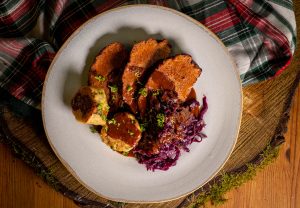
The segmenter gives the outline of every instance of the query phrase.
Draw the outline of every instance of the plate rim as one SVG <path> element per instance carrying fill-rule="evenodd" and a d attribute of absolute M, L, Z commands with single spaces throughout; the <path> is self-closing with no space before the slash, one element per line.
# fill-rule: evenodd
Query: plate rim
<path fill-rule="evenodd" d="M 229 52 L 227 48 L 224 44 L 219 37 L 204 25 L 198 21 L 187 15 L 175 9 L 157 5 L 145 4 L 136 4 L 130 5 L 121 6 L 111 9 L 96 15 L 85 22 L 74 31 L 67 39 L 62 45 L 56 53 L 47 71 L 43 85 L 42 94 L 41 104 L 42 122 L 46 137 L 51 148 L 59 160 L 63 165 L 72 175 L 80 184 L 96 195 L 109 200 L 128 203 L 160 203 L 167 202 L 181 198 L 190 194 L 202 187 L 210 181 L 217 175 L 227 162 L 231 155 L 236 145 L 238 138 L 240 130 L 242 117 L 243 105 L 243 95 L 242 84 L 237 66 L 235 62 Z M 139 8 L 145 7 L 150 8 L 165 10 L 173 13 L 182 17 L 191 22 L 197 26 L 200 27 L 219 43 L 229 58 L 239 84 L 240 98 L 239 97 L 240 105 L 240 111 L 238 115 L 239 116 L 233 145 L 232 146 L 224 161 L 212 175 L 204 182 L 198 186 L 194 189 L 185 193 L 166 199 L 156 201 L 150 200 L 130 200 L 119 198 L 114 198 L 106 196 L 102 194 L 95 190 L 80 179 L 80 178 L 70 165 L 62 158 L 52 143 L 49 135 L 46 128 L 45 113 L 45 93 L 49 75 L 53 68 L 54 64 L 60 55 L 65 49 L 76 35 L 87 25 L 91 22 L 98 18 L 114 11 L 118 11 L 132 7 Z"/>

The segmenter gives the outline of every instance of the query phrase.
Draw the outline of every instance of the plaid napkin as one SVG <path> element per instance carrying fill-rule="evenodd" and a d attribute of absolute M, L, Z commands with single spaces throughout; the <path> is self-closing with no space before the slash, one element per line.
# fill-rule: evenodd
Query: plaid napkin
<path fill-rule="evenodd" d="M 0 6 L 0 88 L 5 92 L 33 107 L 39 108 L 43 82 L 48 68 L 56 52 L 72 33 L 83 23 L 92 17 L 102 12 L 118 6 L 130 4 L 157 4 L 178 10 L 194 18 L 202 23 L 215 33 L 224 43 L 233 57 L 238 67 L 243 85 L 258 82 L 280 74 L 289 64 L 295 49 L 296 41 L 296 24 L 291 0 L 201 0 L 137 0 L 133 1 L 119 0 L 13 0 L 3 0 Z"/>

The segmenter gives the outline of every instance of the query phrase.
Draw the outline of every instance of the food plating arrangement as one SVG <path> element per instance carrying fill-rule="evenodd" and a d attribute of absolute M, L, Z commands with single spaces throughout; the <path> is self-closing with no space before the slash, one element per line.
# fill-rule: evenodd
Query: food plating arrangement
<path fill-rule="evenodd" d="M 134 44 L 129 54 L 124 45 L 118 42 L 111 43 L 101 50 L 97 56 L 89 71 L 87 86 L 82 86 L 74 96 L 71 103 L 73 114 L 78 121 L 91 125 L 90 128 L 93 133 L 98 133 L 103 142 L 113 150 L 127 156 L 135 157 L 139 163 L 144 164 L 148 170 L 166 170 L 175 165 L 182 151 L 189 152 L 189 145 L 194 142 L 199 142 L 206 136 L 202 131 L 205 126 L 203 117 L 208 108 L 206 97 L 203 96 L 201 106 L 197 98 L 193 86 L 202 72 L 201 68 L 195 63 L 190 55 L 182 54 L 171 56 L 171 46 L 167 40 L 148 39 Z"/>

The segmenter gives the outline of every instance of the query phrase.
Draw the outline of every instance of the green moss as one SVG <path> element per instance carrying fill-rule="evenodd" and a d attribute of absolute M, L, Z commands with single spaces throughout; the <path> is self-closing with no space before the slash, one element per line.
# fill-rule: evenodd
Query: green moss
<path fill-rule="evenodd" d="M 252 179 L 256 176 L 257 171 L 261 170 L 267 165 L 271 163 L 278 156 L 279 148 L 280 147 L 272 148 L 269 144 L 261 155 L 263 160 L 258 164 L 254 164 L 250 163 L 246 164 L 247 168 L 246 172 L 240 173 L 223 173 L 219 182 L 220 183 L 214 183 L 210 188 L 210 192 L 204 192 L 200 193 L 197 197 L 192 198 L 192 202 L 189 206 L 189 208 L 202 207 L 208 202 L 210 201 L 212 204 L 217 205 L 224 203 L 227 199 L 224 198 L 225 193 L 232 189 L 240 186 L 244 183 Z"/>
<path fill-rule="evenodd" d="M 210 202 L 215 205 L 223 204 L 227 199 L 224 198 L 224 196 L 230 189 L 236 188 L 240 186 L 244 183 L 254 178 L 257 172 L 262 169 L 267 165 L 274 161 L 278 155 L 280 146 L 273 148 L 269 144 L 261 154 L 262 158 L 261 163 L 257 164 L 250 163 L 246 164 L 247 168 L 246 172 L 240 173 L 223 173 L 219 182 L 212 184 L 208 192 L 203 190 L 197 197 L 192 195 L 190 199 L 191 203 L 188 207 L 190 208 L 203 207 L 206 203 Z M 59 191 L 60 187 L 60 183 L 53 175 L 53 170 L 50 168 L 46 169 L 44 165 L 32 154 L 29 153 L 17 143 L 13 141 L 10 141 L 9 144 L 12 148 L 15 154 L 29 165 L 35 169 L 36 173 L 40 176 L 50 185 Z M 121 208 L 125 207 L 126 203 L 120 202 L 111 202 L 110 202 L 114 207 Z M 0 142 L 4 142 L 3 141 L 0 136 Z"/>
<path fill-rule="evenodd" d="M 126 203 L 122 202 L 120 202 L 110 201 L 110 204 L 114 207 L 118 208 L 122 208 L 125 207 Z"/>
<path fill-rule="evenodd" d="M 56 191 L 59 191 L 60 187 L 60 184 L 58 180 L 54 177 L 53 176 L 53 171 L 50 169 L 47 171 L 43 169 L 36 174 L 40 176 L 48 183 L 46 184 L 48 184 L 52 186 Z"/>
<path fill-rule="evenodd" d="M 224 198 L 224 196 L 230 189 L 236 188 L 240 186 L 244 183 L 254 178 L 257 172 L 262 169 L 267 165 L 274 161 L 277 158 L 280 146 L 273 148 L 269 145 L 268 145 L 265 150 L 261 153 L 262 159 L 259 164 L 254 164 L 250 163 L 246 164 L 247 168 L 246 172 L 240 173 L 223 173 L 219 182 L 213 184 L 210 188 L 208 192 L 205 192 L 202 188 L 202 192 L 197 196 L 192 195 L 190 199 L 191 203 L 190 202 L 189 208 L 204 207 L 206 203 L 210 202 L 215 205 L 219 205 L 224 203 L 227 199 Z M 118 202 L 111 202 L 114 207 L 121 208 L 125 207 L 126 203 Z"/>

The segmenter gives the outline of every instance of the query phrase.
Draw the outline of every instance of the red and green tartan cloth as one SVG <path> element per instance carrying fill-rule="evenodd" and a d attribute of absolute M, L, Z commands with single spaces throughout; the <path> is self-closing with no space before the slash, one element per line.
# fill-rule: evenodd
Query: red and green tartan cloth
<path fill-rule="evenodd" d="M 176 9 L 199 21 L 216 34 L 224 43 L 237 64 L 243 85 L 254 83 L 279 75 L 289 65 L 296 46 L 296 26 L 293 5 L 291 0 L 185 0 L 136 0 L 132 1 L 120 0 L 1 0 L 0 5 L 0 84 L 1 90 L 24 102 L 28 105 L 39 109 L 43 82 L 49 66 L 59 48 L 77 28 L 90 18 L 105 11 L 119 6 L 131 4 L 155 4 Z"/>

